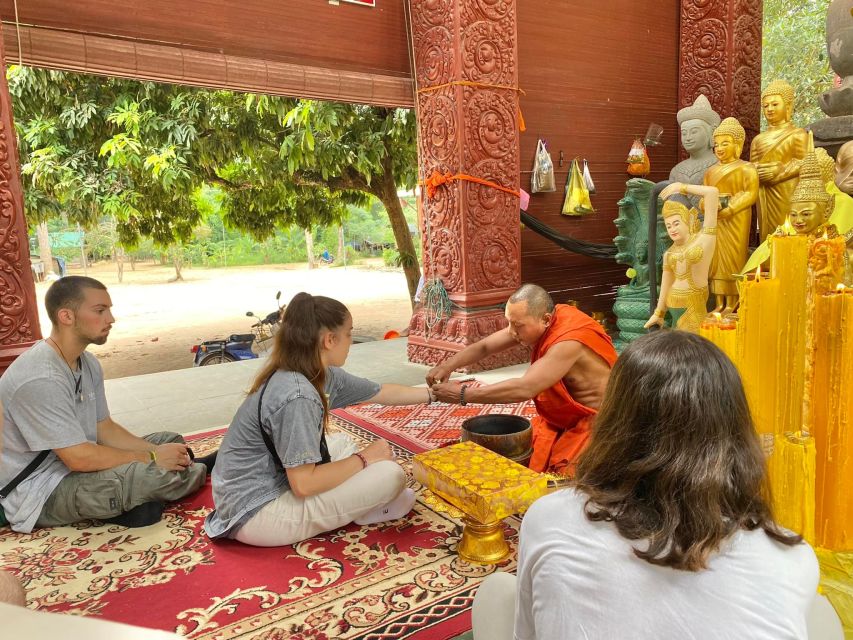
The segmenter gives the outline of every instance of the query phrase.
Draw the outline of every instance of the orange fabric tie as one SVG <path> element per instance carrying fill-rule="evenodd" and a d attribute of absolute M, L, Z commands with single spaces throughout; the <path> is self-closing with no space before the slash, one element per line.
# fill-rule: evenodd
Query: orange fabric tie
<path fill-rule="evenodd" d="M 484 88 L 503 89 L 516 91 L 522 96 L 526 95 L 525 91 L 518 87 L 463 80 L 458 80 L 423 88 L 418 89 L 418 93 L 424 93 L 452 86 L 464 86 Z M 526 132 L 526 124 L 522 112 L 520 104 L 519 104 L 517 113 L 518 117 L 518 127 L 520 132 Z"/>
<path fill-rule="evenodd" d="M 422 183 L 426 188 L 428 198 L 433 198 L 438 188 L 441 186 L 457 180 L 465 180 L 493 188 L 515 196 L 520 197 L 519 191 L 508 188 L 491 181 L 461 173 L 453 175 L 448 172 L 443 174 L 436 170 L 434 170 L 431 176 Z"/>

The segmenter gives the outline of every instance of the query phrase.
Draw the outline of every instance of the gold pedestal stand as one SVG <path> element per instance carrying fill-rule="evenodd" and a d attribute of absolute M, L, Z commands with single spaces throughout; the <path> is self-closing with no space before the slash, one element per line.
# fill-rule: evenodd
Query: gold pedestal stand
<path fill-rule="evenodd" d="M 535 500 L 547 493 L 547 478 L 473 442 L 466 441 L 455 445 L 418 454 L 413 458 L 413 476 L 424 486 L 423 501 L 434 510 L 463 521 L 462 536 L 457 549 L 459 557 L 469 562 L 490 565 L 504 561 L 510 555 L 510 548 L 505 537 L 503 519 L 513 514 L 524 513 Z"/>
<path fill-rule="evenodd" d="M 507 557 L 511 551 L 505 538 L 503 525 L 501 521 L 497 521 L 485 524 L 471 518 L 462 511 L 436 494 L 428 490 L 424 490 L 423 501 L 435 511 L 439 513 L 444 513 L 454 518 L 461 518 L 463 523 L 462 535 L 457 551 L 459 557 L 468 562 L 489 565 L 499 563 Z"/>
<path fill-rule="evenodd" d="M 507 558 L 510 552 L 509 546 L 505 539 L 503 523 L 501 521 L 483 524 L 466 517 L 463 521 L 464 525 L 461 539 L 457 551 L 460 558 L 469 562 L 489 565 L 498 563 Z"/>

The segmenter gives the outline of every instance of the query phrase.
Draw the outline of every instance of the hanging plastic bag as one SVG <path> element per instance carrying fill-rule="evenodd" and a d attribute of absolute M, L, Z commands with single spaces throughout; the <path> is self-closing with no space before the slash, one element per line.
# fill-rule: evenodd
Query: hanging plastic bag
<path fill-rule="evenodd" d="M 573 159 L 566 190 L 566 194 L 563 205 L 562 212 L 565 215 L 586 215 L 595 212 L 590 200 L 590 195 L 585 183 L 582 173 L 580 169 L 578 159 Z"/>
<path fill-rule="evenodd" d="M 539 139 L 535 156 L 531 180 L 531 193 L 552 192 L 556 190 L 555 183 L 553 163 L 543 140 Z"/>
<path fill-rule="evenodd" d="M 644 144 L 639 138 L 635 138 L 627 159 L 628 164 L 627 171 L 631 176 L 646 176 L 650 171 L 650 161 Z"/>
<path fill-rule="evenodd" d="M 587 160 L 585 158 L 583 161 L 583 179 L 586 187 L 590 195 L 595 195 L 595 186 L 590 173 Z"/>

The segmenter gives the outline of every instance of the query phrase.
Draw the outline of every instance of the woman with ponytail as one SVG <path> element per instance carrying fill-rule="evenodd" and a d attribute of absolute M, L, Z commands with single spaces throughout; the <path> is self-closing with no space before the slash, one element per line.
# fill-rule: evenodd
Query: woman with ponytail
<path fill-rule="evenodd" d="M 331 298 L 298 293 L 287 306 L 270 359 L 258 375 L 225 435 L 212 476 L 213 495 L 216 508 L 205 520 L 206 533 L 213 538 L 227 537 L 255 546 L 278 546 L 296 543 L 323 532 L 340 528 L 353 521 L 362 525 L 402 518 L 411 510 L 415 500 L 413 490 L 405 488 L 405 472 L 395 460 L 388 442 L 379 438 L 360 450 L 346 434 L 326 434 L 329 410 L 363 402 L 396 405 L 424 403 L 433 400 L 429 389 L 377 383 L 348 374 L 342 370 L 352 343 L 352 318 L 345 305 Z"/>

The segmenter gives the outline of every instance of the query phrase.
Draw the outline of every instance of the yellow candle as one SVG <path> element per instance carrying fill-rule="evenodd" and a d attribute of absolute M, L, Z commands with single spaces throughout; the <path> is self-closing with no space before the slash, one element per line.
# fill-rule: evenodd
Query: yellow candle
<path fill-rule="evenodd" d="M 816 452 L 816 541 L 818 545 L 836 551 L 853 551 L 853 502 L 850 498 L 850 484 L 853 479 L 853 375 L 853 290 L 841 290 L 818 296 L 815 301 L 814 362 L 810 386 L 812 390 L 810 420 L 809 425 L 815 440 Z"/>
<path fill-rule="evenodd" d="M 765 451 L 768 455 L 772 452 L 776 430 L 775 418 L 776 390 L 778 379 L 778 363 L 776 355 L 779 348 L 780 336 L 778 326 L 777 302 L 779 295 L 780 284 L 779 280 L 765 279 L 761 280 L 748 280 L 740 284 L 740 298 L 739 319 L 737 323 L 735 361 L 739 368 L 754 421 Z"/>
<path fill-rule="evenodd" d="M 776 436 L 774 452 L 769 461 L 769 475 L 773 496 L 775 519 L 783 526 L 801 535 L 812 545 L 815 540 L 815 481 L 816 451 L 814 437 L 804 436 L 801 431 L 796 433 Z"/>
<path fill-rule="evenodd" d="M 777 433 L 797 432 L 803 429 L 803 406 L 806 360 L 806 333 L 809 310 L 806 303 L 809 283 L 809 255 L 812 239 L 804 236 L 772 237 L 771 277 L 780 283 L 777 301 L 777 329 L 779 337 L 775 352 L 766 352 L 766 357 L 777 358 L 778 392 L 775 403 L 774 419 Z"/>

